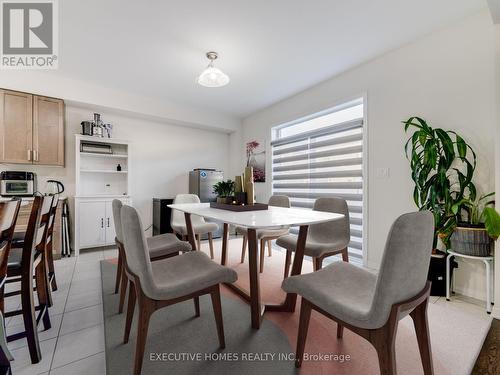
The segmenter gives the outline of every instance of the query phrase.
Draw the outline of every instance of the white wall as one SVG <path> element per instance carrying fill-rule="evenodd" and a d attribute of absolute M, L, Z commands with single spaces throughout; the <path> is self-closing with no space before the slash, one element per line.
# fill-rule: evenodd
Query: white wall
<path fill-rule="evenodd" d="M 158 121 L 173 124 L 231 132 L 239 129 L 241 123 L 239 118 L 234 116 L 204 108 L 199 108 L 165 100 L 138 95 L 128 92 L 98 85 L 93 83 L 73 79 L 60 75 L 58 71 L 14 70 L 0 70 L 0 88 L 22 91 L 36 94 L 55 97 L 64 99 L 68 103 L 83 103 L 88 105 L 120 110 L 136 115 L 140 115 Z"/>
<path fill-rule="evenodd" d="M 500 118 L 500 11 L 498 11 L 495 18 L 497 22 L 495 26 L 495 34 L 494 43 L 496 48 L 495 59 L 495 85 L 496 89 L 495 94 L 496 120 L 496 131 L 493 133 L 497 142 L 495 146 L 495 189 L 497 193 L 500 194 Z M 500 319 L 500 299 L 500 256 L 498 256 L 500 249 L 500 240 L 497 240 L 496 245 L 496 249 L 495 268 L 496 272 L 495 276 L 495 300 L 497 303 L 492 311 L 495 318 Z M 497 210 L 499 210 L 500 204 L 500 196 L 497 195 L 496 200 L 497 198 Z"/>
<path fill-rule="evenodd" d="M 367 224 L 368 246 L 367 264 L 371 267 L 378 267 L 390 225 L 399 214 L 416 209 L 412 200 L 412 185 L 408 163 L 404 156 L 403 146 L 407 137 L 402 128 L 401 121 L 413 115 L 418 115 L 427 119 L 432 126 L 456 130 L 474 147 L 478 155 L 478 164 L 476 180 L 481 191 L 492 191 L 494 187 L 494 140 L 492 136 L 494 127 L 493 95 L 494 87 L 493 28 L 488 12 L 484 11 L 451 27 L 435 33 L 313 87 L 244 119 L 241 143 L 254 139 L 260 140 L 271 139 L 271 127 L 333 106 L 347 100 L 366 94 L 368 157 L 368 175 L 364 177 L 369 182 L 368 197 L 368 220 Z M 481 265 L 461 263 L 457 284 L 457 289 L 470 295 L 484 298 L 484 286 Z M 271 191 L 269 172 L 266 184 L 257 184 L 257 194 L 260 200 L 266 200 Z M 376 171 L 380 168 L 389 168 L 389 177 L 385 179 L 377 178 Z M 267 171 L 270 171 L 270 152 L 268 151 Z M 243 160 L 243 151 L 240 147 L 240 155 Z"/>
<path fill-rule="evenodd" d="M 173 197 L 178 193 L 188 193 L 188 172 L 196 167 L 207 168 L 215 168 L 227 171 L 229 167 L 229 135 L 225 133 L 199 129 L 146 120 L 128 115 L 124 115 L 116 111 L 100 112 L 104 121 L 114 124 L 114 137 L 131 141 L 130 147 L 131 163 L 131 189 L 134 206 L 139 210 L 145 227 L 151 225 L 152 197 Z M 66 161 L 66 167 L 46 167 L 40 166 L 0 164 L 0 169 L 35 171 L 39 179 L 39 188 L 42 192 L 46 186 L 45 181 L 50 178 L 60 180 L 66 185 L 66 194 L 71 197 L 75 194 L 75 134 L 80 132 L 80 123 L 84 120 L 90 120 L 94 111 L 92 107 L 86 108 L 71 106 L 67 106 L 65 123 L 66 127 L 65 143 Z"/>

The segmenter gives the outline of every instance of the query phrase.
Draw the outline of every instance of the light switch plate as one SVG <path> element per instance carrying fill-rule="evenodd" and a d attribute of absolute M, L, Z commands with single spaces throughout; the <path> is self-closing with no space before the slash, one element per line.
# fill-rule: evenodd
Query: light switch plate
<path fill-rule="evenodd" d="M 385 167 L 381 167 L 383 168 L 377 168 L 376 171 L 376 177 L 380 179 L 388 179 L 390 174 L 389 168 Z"/>

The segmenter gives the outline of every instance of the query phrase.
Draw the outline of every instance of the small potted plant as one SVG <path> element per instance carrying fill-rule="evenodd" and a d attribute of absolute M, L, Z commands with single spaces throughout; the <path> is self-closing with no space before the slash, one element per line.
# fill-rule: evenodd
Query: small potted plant
<path fill-rule="evenodd" d="M 458 202 L 452 206 L 452 212 L 458 215 L 458 222 L 451 237 L 451 249 L 462 254 L 476 256 L 489 256 L 493 248 L 493 243 L 500 235 L 500 216 L 494 207 L 495 200 L 487 200 L 495 194 L 493 192 L 482 196 L 477 199 L 465 198 Z M 462 215 L 465 211 L 466 219 Z"/>
<path fill-rule="evenodd" d="M 224 203 L 231 204 L 233 200 L 233 196 L 235 184 L 232 180 L 228 179 L 227 181 L 221 181 L 213 185 L 214 193 L 217 194 L 217 203 Z"/>

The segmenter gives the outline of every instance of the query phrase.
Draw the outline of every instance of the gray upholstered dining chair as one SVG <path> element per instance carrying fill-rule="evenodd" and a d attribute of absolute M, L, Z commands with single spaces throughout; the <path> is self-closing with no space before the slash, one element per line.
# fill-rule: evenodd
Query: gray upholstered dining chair
<path fill-rule="evenodd" d="M 200 316 L 199 303 L 199 296 L 210 293 L 214 312 L 218 335 L 220 348 L 224 349 L 225 345 L 219 283 L 234 283 L 237 279 L 236 271 L 215 263 L 205 254 L 199 251 L 192 251 L 167 259 L 151 262 L 142 224 L 136 210 L 132 207 L 124 205 L 121 210 L 125 256 L 124 260 L 125 270 L 130 280 L 130 291 L 125 330 L 124 343 L 128 342 L 135 304 L 137 298 L 139 310 L 134 371 L 134 375 L 139 375 L 141 371 L 150 316 L 158 309 L 194 298 L 196 316 Z M 203 339 L 194 337 L 192 339 Z"/>
<path fill-rule="evenodd" d="M 197 249 L 200 250 L 201 239 L 200 235 L 208 234 L 208 239 L 210 251 L 210 257 L 214 260 L 213 236 L 211 234 L 219 229 L 218 224 L 211 222 L 206 222 L 203 217 L 192 215 L 191 220 L 193 229 L 197 242 Z M 172 210 L 171 222 L 171 226 L 175 233 L 181 235 L 183 239 L 187 240 L 188 235 L 184 213 L 177 210 Z M 175 198 L 173 204 L 200 203 L 200 200 L 198 196 L 194 194 L 178 194 Z"/>
<path fill-rule="evenodd" d="M 268 255 L 272 257 L 272 246 L 271 241 L 277 239 L 282 236 L 286 235 L 290 232 L 288 228 L 284 228 L 282 229 L 275 229 L 257 230 L 257 239 L 260 240 L 260 271 L 262 274 L 264 267 L 264 258 L 265 248 L 266 242 L 268 247 Z M 268 205 L 270 206 L 290 208 L 290 202 L 288 197 L 284 195 L 274 195 L 269 198 Z M 237 226 L 236 231 L 238 234 L 243 235 L 243 240 L 241 258 L 241 263 L 244 262 L 248 239 L 247 235 L 248 229 L 244 227 Z"/>
<path fill-rule="evenodd" d="M 381 374 L 396 374 L 395 347 L 395 338 L 398 321 L 409 314 L 413 320 L 425 375 L 433 374 L 427 315 L 427 307 L 430 290 L 430 283 L 427 279 L 434 234 L 434 216 L 428 211 L 405 214 L 396 219 L 389 233 L 378 276 L 368 271 L 345 262 L 336 262 L 319 271 L 303 275 L 289 277 L 283 281 L 282 287 L 286 292 L 300 294 L 302 298 L 296 357 L 296 367 L 301 367 L 311 310 L 315 310 L 337 322 L 337 337 L 342 338 L 344 327 L 365 338 L 375 347 L 378 356 Z"/>
<path fill-rule="evenodd" d="M 147 246 L 150 258 L 153 261 L 163 259 L 177 255 L 181 252 L 191 251 L 191 246 L 188 242 L 180 241 L 173 233 L 166 233 L 156 236 L 150 237 L 146 239 Z M 113 216 L 116 236 L 115 240 L 118 250 L 118 259 L 117 272 L 115 284 L 115 294 L 120 290 L 119 313 L 122 313 L 123 309 L 127 285 L 127 278 L 123 270 L 124 258 L 125 257 L 123 249 L 123 236 L 120 212 L 123 204 L 120 200 L 114 199 L 112 203 Z"/>
<path fill-rule="evenodd" d="M 304 254 L 313 258 L 314 271 L 322 268 L 322 262 L 324 258 L 342 253 L 342 259 L 348 263 L 348 252 L 347 247 L 350 241 L 350 233 L 349 212 L 347 203 L 344 199 L 338 198 L 320 198 L 315 201 L 313 210 L 320 211 L 343 214 L 344 218 L 337 220 L 324 223 L 311 225 L 308 232 Z M 277 245 L 286 249 L 286 255 L 284 277 L 288 277 L 291 260 L 291 253 L 295 252 L 298 236 L 290 234 L 279 238 L 276 242 Z"/>

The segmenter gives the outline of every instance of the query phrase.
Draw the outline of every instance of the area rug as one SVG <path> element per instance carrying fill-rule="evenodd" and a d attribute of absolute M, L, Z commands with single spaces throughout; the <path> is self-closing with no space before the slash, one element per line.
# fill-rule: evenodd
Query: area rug
<path fill-rule="evenodd" d="M 300 371 L 294 370 L 293 361 L 298 325 L 300 298 L 295 313 L 266 313 L 260 330 L 250 329 L 249 305 L 227 288 L 222 288 L 222 304 L 226 337 L 226 349 L 219 352 L 212 308 L 209 298 L 200 298 L 202 313 L 201 318 L 194 318 L 193 302 L 189 301 L 158 311 L 152 316 L 144 360 L 143 374 L 289 374 L 379 374 L 377 353 L 368 342 L 345 329 L 342 340 L 336 339 L 336 324 L 318 313 L 312 313 L 306 349 L 307 357 Z M 469 374 L 473 366 L 490 325 L 491 319 L 465 304 L 451 302 L 447 304 L 429 304 L 429 321 L 435 374 L 452 375 Z M 101 262 L 105 326 L 107 375 L 128 374 L 132 372 L 135 347 L 135 322 L 131 332 L 131 340 L 127 345 L 122 344 L 125 315 L 117 315 L 118 295 L 113 294 L 116 260 L 107 260 Z M 407 317 L 400 322 L 397 333 L 396 348 L 398 374 L 423 374 L 416 338 L 411 319 Z M 272 257 L 266 256 L 264 273 L 260 277 L 262 299 L 267 302 L 281 302 L 286 295 L 280 288 L 285 257 L 280 251 L 274 251 Z M 241 240 L 230 240 L 227 264 L 238 272 L 237 284 L 248 289 L 248 263 L 240 263 Z M 312 272 L 312 262 L 304 261 L 303 273 Z M 220 261 L 220 242 L 216 242 L 216 261 Z M 209 251 L 204 243 L 201 251 Z M 158 360 L 158 354 L 163 355 L 162 360 Z"/>

